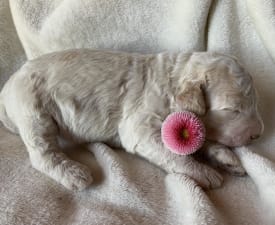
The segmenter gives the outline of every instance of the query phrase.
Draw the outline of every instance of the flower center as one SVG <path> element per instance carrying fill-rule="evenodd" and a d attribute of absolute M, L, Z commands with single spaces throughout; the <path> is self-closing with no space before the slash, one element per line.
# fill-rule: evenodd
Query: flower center
<path fill-rule="evenodd" d="M 188 130 L 184 128 L 182 132 L 182 135 L 183 139 L 186 139 L 184 140 L 188 139 L 189 135 L 189 134 Z"/>

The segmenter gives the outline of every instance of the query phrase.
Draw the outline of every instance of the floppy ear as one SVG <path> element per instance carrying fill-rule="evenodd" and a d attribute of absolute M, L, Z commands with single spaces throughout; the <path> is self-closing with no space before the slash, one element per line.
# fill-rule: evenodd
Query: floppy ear
<path fill-rule="evenodd" d="M 176 102 L 181 109 L 184 110 L 190 111 L 200 116 L 205 114 L 206 108 L 205 100 L 202 88 L 202 83 L 198 82 L 185 82 L 184 86 L 180 88 L 182 89 L 176 97 Z"/>

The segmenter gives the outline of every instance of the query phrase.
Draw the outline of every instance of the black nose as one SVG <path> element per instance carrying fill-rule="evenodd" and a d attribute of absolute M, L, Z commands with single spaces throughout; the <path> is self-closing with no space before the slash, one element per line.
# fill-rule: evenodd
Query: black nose
<path fill-rule="evenodd" d="M 252 140 L 257 139 L 261 136 L 259 135 L 254 135 L 250 136 L 251 141 Z"/>

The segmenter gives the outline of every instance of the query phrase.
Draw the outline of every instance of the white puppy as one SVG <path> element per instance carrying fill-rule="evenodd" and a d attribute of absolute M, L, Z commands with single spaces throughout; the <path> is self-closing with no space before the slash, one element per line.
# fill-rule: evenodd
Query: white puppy
<path fill-rule="evenodd" d="M 213 169 L 197 161 L 191 156 L 181 156 L 173 154 L 163 146 L 160 134 L 161 125 L 166 116 L 173 111 L 188 110 L 194 112 L 202 118 L 205 123 L 207 132 L 207 139 L 224 145 L 210 144 L 207 148 L 208 156 L 214 157 L 216 162 L 223 164 L 230 164 L 230 169 L 242 168 L 234 154 L 222 145 L 237 146 L 247 144 L 253 139 L 259 137 L 263 130 L 263 124 L 257 110 L 256 99 L 251 77 L 233 58 L 224 55 L 212 53 L 174 54 L 165 53 L 153 55 L 146 55 L 87 50 L 83 49 L 52 53 L 27 62 L 22 68 L 11 77 L 2 90 L 0 98 L 0 118 L 4 125 L 12 131 L 20 134 L 27 148 L 33 167 L 48 175 L 70 189 L 82 189 L 88 186 L 92 180 L 90 172 L 85 166 L 66 157 L 58 145 L 57 137 L 62 136 L 72 139 L 79 143 L 98 142 L 109 144 L 113 146 L 123 146 L 128 152 L 140 155 L 169 173 L 181 173 L 191 177 L 204 187 L 217 187 L 221 185 L 222 177 Z M 103 144 L 91 144 L 90 148 L 101 148 Z"/>

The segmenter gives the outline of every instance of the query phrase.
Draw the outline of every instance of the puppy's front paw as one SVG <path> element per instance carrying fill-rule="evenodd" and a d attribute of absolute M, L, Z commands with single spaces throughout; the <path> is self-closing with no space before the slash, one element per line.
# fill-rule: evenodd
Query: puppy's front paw
<path fill-rule="evenodd" d="M 231 158 L 226 158 L 229 160 L 225 160 L 223 159 L 220 163 L 219 161 L 218 167 L 219 167 L 229 173 L 236 176 L 244 176 L 246 175 L 246 171 L 245 170 L 239 161 Z"/>
<path fill-rule="evenodd" d="M 195 180 L 198 184 L 200 186 L 203 188 L 208 189 L 220 188 L 223 182 L 223 177 L 215 170 L 207 166 L 203 165 L 199 167 L 201 168 L 197 168 L 190 174 L 186 174 L 190 177 Z"/>
<path fill-rule="evenodd" d="M 235 153 L 225 146 L 216 144 L 212 146 L 207 149 L 207 156 L 211 163 L 215 166 L 220 168 L 233 175 L 239 176 L 243 176 L 246 175 L 246 172 L 237 156 L 236 157 Z"/>
<path fill-rule="evenodd" d="M 194 159 L 194 157 L 190 156 L 177 156 L 171 155 L 171 160 L 167 163 L 162 165 L 167 171 L 169 173 L 183 174 L 191 178 L 196 182 L 203 188 L 210 189 L 217 188 L 221 186 L 223 182 L 223 177 L 214 169 Z"/>
<path fill-rule="evenodd" d="M 82 190 L 86 188 L 91 184 L 93 180 L 90 172 L 88 168 L 84 165 L 81 164 L 70 160 L 68 161 L 62 165 L 62 173 L 63 175 L 60 182 L 67 188 L 71 190 Z"/>

